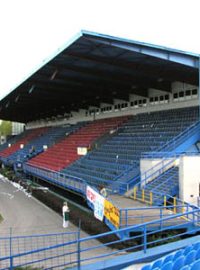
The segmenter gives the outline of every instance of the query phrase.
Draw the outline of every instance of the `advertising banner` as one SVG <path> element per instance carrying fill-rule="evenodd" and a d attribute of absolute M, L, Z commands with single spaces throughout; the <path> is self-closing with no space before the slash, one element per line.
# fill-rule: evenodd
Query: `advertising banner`
<path fill-rule="evenodd" d="M 86 193 L 87 198 L 94 206 L 94 215 L 98 220 L 103 221 L 104 213 L 104 201 L 105 201 L 104 197 L 103 197 L 97 192 L 89 186 L 87 186 Z"/>
<path fill-rule="evenodd" d="M 120 214 L 119 209 L 115 207 L 112 203 L 107 200 L 105 200 L 104 205 L 104 214 L 107 219 L 117 228 L 119 228 L 120 222 Z"/>
<path fill-rule="evenodd" d="M 77 147 L 77 154 L 80 155 L 86 155 L 87 153 L 87 147 Z"/>

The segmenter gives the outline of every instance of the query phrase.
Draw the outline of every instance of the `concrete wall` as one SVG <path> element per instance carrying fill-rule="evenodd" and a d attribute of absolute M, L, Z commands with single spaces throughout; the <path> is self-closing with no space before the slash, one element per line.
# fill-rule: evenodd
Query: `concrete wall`
<path fill-rule="evenodd" d="M 197 199 L 199 196 L 200 174 L 200 156 L 183 156 L 175 160 L 171 159 L 172 162 L 163 170 L 155 174 L 151 177 L 149 178 L 147 182 L 151 181 L 161 173 L 168 169 L 173 165 L 179 166 L 179 196 L 181 200 L 192 204 L 197 205 Z M 149 176 L 153 173 L 162 168 L 163 164 L 166 164 L 170 162 L 170 159 L 165 160 L 163 163 L 161 163 L 162 159 L 141 159 L 140 164 L 140 172 L 141 170 L 142 179 Z M 155 168 L 149 171 L 148 170 L 152 168 L 152 167 L 156 166 Z"/>
<path fill-rule="evenodd" d="M 23 132 L 24 130 L 24 126 L 26 126 L 22 123 L 14 122 L 12 122 L 12 135 L 17 135 Z"/>
<path fill-rule="evenodd" d="M 199 197 L 199 193 L 200 175 L 200 156 L 185 156 L 180 158 L 179 173 L 179 193 L 180 199 L 186 202 L 197 205 L 197 197 Z"/>
<path fill-rule="evenodd" d="M 175 160 L 174 158 L 162 160 L 161 158 L 159 159 L 141 159 L 140 162 L 140 166 L 141 178 L 142 182 L 147 176 L 148 178 L 146 182 L 147 183 L 151 181 L 157 177 L 159 175 L 170 168 L 174 165 L 178 166 L 179 162 L 179 158 Z M 162 167 L 165 166 L 165 168 Z"/>

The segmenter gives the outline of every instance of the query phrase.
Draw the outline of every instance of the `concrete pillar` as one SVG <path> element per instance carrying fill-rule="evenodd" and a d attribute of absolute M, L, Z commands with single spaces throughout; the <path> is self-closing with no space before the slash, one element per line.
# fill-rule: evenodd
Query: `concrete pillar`
<path fill-rule="evenodd" d="M 200 175 L 200 156 L 184 156 L 180 158 L 179 171 L 179 195 L 180 199 L 184 201 L 192 204 L 197 205 L 197 197 L 199 197 L 199 193 Z"/>

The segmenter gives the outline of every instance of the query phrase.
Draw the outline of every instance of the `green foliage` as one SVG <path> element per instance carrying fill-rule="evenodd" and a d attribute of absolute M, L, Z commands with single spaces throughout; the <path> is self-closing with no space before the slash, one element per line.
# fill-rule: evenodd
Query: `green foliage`
<path fill-rule="evenodd" d="M 0 168 L 0 173 L 4 176 L 11 180 L 15 175 L 14 171 L 13 171 L 6 167 L 2 168 Z"/>
<path fill-rule="evenodd" d="M 11 135 L 12 133 L 12 123 L 9 121 L 2 121 L 0 125 L 0 135 L 7 136 L 7 135 Z"/>
<path fill-rule="evenodd" d="M 0 215 L 0 224 L 3 220 L 3 218 L 1 214 Z"/>
<path fill-rule="evenodd" d="M 149 247 L 153 247 L 169 243 L 174 242 L 180 240 L 181 240 L 181 238 L 178 234 L 182 233 L 181 232 L 177 230 L 170 230 L 172 231 L 167 231 L 154 234 L 150 235 L 148 238 L 148 243 L 150 243 L 148 246 Z M 152 243 L 150 242 L 154 242 L 155 241 L 159 241 L 155 243 Z"/>

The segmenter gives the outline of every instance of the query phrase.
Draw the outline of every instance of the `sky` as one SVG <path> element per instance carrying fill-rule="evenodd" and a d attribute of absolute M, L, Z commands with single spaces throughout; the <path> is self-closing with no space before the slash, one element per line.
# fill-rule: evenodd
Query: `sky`
<path fill-rule="evenodd" d="M 199 14 L 200 0 L 95 0 L 0 0 L 0 100 L 10 92 L 34 71 L 47 59 L 82 29 L 110 35 L 169 47 L 200 54 L 200 44 L 199 31 L 200 21 Z"/>

